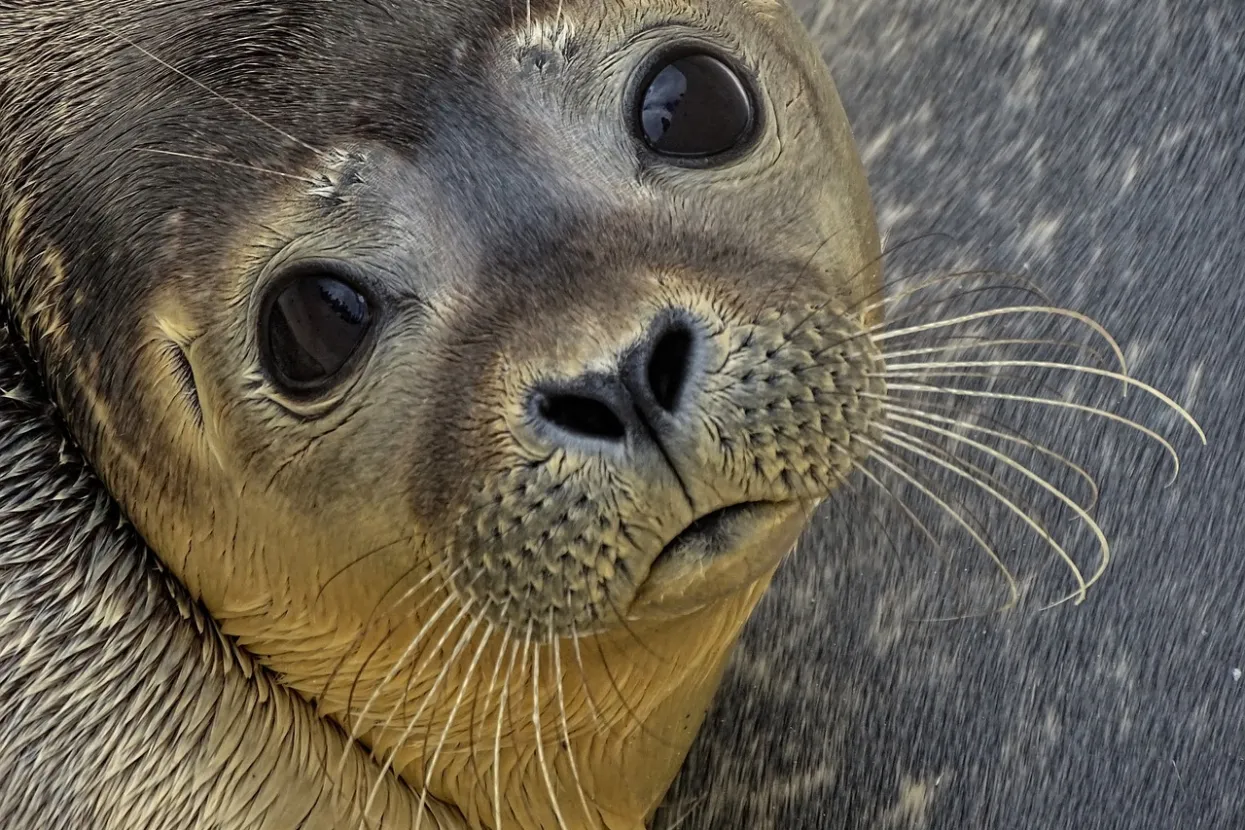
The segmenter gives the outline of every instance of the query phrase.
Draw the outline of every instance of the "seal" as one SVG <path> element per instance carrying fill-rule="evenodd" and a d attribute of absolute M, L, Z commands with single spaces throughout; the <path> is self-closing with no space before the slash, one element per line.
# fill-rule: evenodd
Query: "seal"
<path fill-rule="evenodd" d="M 142 538 L 231 643 L 346 734 L 376 759 L 364 812 L 382 802 L 391 770 L 419 794 L 416 824 L 444 820 L 444 804 L 470 827 L 640 827 L 656 808 L 695 735 L 738 632 L 812 512 L 874 444 L 886 380 L 868 329 L 881 318 L 879 244 L 865 178 L 838 95 L 808 36 L 785 4 L 763 0 L 406 3 L 105 0 L 47 0 L 0 16 L 0 204 L 5 302 L 21 341 L 77 445 Z M 339 784 L 344 766 L 333 760 L 321 773 Z"/>
<path fill-rule="evenodd" d="M 366 815 L 428 827 L 639 828 L 654 812 L 694 738 L 739 632 L 814 509 L 870 456 L 902 470 L 894 451 L 946 460 L 902 428 L 943 429 L 927 409 L 900 409 L 896 392 L 929 390 L 928 373 L 1040 367 L 1035 361 L 981 363 L 893 345 L 913 330 L 882 321 L 880 247 L 864 173 L 834 86 L 806 34 L 785 5 L 769 0 L 622 2 L 447 3 L 91 0 L 46 0 L 0 17 L 0 208 L 5 302 L 21 341 L 72 437 L 144 541 L 226 639 L 271 678 L 212 699 L 213 718 L 288 711 L 287 743 L 307 728 L 337 757 L 314 766 L 295 748 L 224 765 L 231 774 L 263 773 L 262 795 L 213 791 L 211 826 L 249 826 L 233 805 L 295 792 L 337 795 L 344 822 Z M 192 691 L 164 699 L 181 711 L 205 704 Z M 252 750 L 270 740 L 259 730 L 240 743 Z M 37 699 L 42 684 L 21 680 L 24 694 Z M 143 759 L 176 757 L 157 745 Z"/>

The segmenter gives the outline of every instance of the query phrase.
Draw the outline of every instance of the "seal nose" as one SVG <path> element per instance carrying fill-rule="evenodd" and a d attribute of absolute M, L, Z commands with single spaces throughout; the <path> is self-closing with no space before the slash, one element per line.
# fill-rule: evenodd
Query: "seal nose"
<path fill-rule="evenodd" d="M 696 329 L 685 320 L 676 317 L 663 320 L 653 327 L 648 337 L 628 355 L 623 364 L 623 382 L 641 413 L 652 426 L 659 427 L 671 416 L 677 415 L 688 406 L 688 386 L 693 369 L 696 352 Z"/>
<path fill-rule="evenodd" d="M 697 337 L 696 329 L 686 320 L 671 316 L 655 322 L 640 343 L 624 353 L 616 373 L 589 373 L 566 382 L 539 385 L 535 390 L 535 417 L 550 431 L 573 438 L 612 442 L 656 437 L 666 430 L 671 419 L 687 408 L 691 397 L 689 387 L 695 364 Z"/>
<path fill-rule="evenodd" d="M 573 383 L 555 392 L 543 392 L 538 395 L 537 413 L 541 419 L 558 430 L 575 437 L 611 441 L 621 441 L 626 437 L 627 429 L 624 412 L 620 412 L 621 407 L 601 399 L 616 397 L 612 395 L 601 395 L 601 384 L 589 378 L 587 383 Z"/>

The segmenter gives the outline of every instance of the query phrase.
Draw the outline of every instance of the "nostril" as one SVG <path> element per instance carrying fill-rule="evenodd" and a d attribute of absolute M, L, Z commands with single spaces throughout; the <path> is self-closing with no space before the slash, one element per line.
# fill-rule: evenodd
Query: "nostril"
<path fill-rule="evenodd" d="M 658 341 L 650 356 L 647 371 L 647 382 L 656 401 L 668 413 L 677 409 L 688 375 L 692 357 L 693 335 L 685 325 L 678 325 L 665 332 Z"/>
<path fill-rule="evenodd" d="M 625 426 L 615 413 L 605 404 L 592 398 L 567 394 L 544 395 L 539 403 L 538 410 L 543 419 L 570 433 L 583 437 L 611 440 L 622 440 L 625 436 Z"/>

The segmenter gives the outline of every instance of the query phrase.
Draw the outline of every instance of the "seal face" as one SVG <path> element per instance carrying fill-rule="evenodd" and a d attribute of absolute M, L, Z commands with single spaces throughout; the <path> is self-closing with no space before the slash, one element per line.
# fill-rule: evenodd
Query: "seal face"
<path fill-rule="evenodd" d="M 297 3 L 101 1 L 88 24 L 74 2 L 42 2 L 0 29 L 4 291 L 75 436 L 139 531 L 227 632 L 429 797 L 455 805 L 471 826 L 638 826 L 660 799 L 692 738 L 735 635 L 811 511 L 864 456 L 882 395 L 880 359 L 867 334 L 878 313 L 878 242 L 866 185 L 842 109 L 821 60 L 787 7 L 771 2 L 633 2 Z"/>

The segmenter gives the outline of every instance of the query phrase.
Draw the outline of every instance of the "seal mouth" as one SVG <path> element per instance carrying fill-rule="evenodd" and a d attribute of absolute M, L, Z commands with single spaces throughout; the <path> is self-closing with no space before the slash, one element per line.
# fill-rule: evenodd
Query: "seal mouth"
<path fill-rule="evenodd" d="M 667 563 L 678 560 L 693 550 L 719 556 L 723 551 L 730 527 L 740 521 L 747 521 L 747 517 L 774 505 L 770 502 L 744 502 L 717 509 L 696 519 L 665 546 L 651 567 L 655 570 Z"/>
<path fill-rule="evenodd" d="M 744 502 L 719 508 L 696 519 L 666 545 L 652 564 L 628 613 L 629 618 L 640 619 L 682 616 L 747 587 L 773 570 L 792 547 L 806 524 L 815 505 L 798 502 Z"/>

